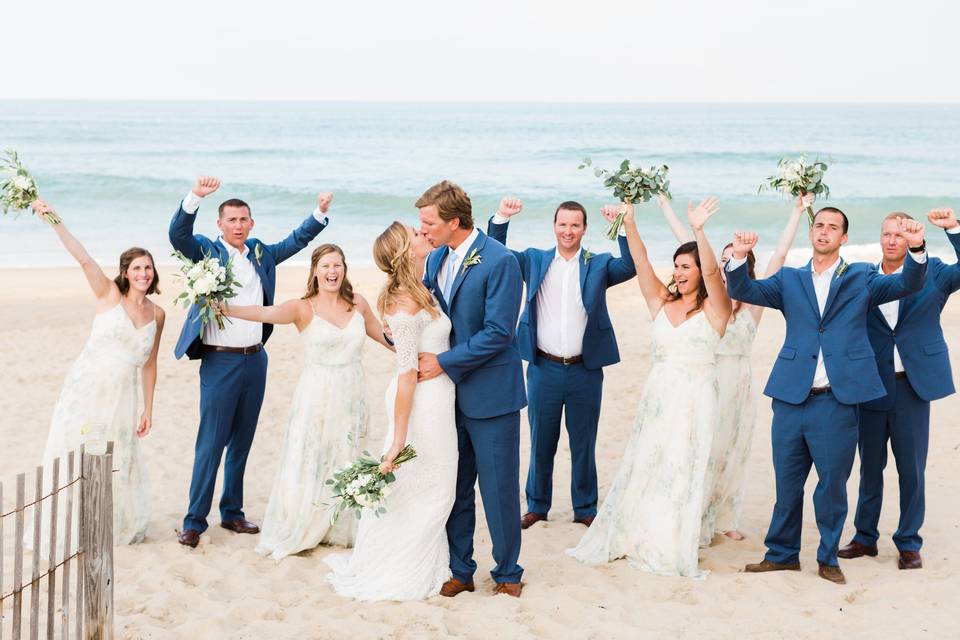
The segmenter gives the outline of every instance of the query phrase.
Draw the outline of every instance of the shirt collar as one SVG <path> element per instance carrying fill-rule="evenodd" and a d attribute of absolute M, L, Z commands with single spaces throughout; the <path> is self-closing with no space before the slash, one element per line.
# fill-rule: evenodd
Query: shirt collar
<path fill-rule="evenodd" d="M 583 250 L 582 245 L 573 257 L 569 260 L 564 259 L 560 253 L 559 246 L 555 250 L 555 254 L 553 262 L 563 262 L 568 263 L 579 262 Z"/>
<path fill-rule="evenodd" d="M 877 266 L 880 275 L 892 275 L 902 273 L 904 266 L 902 263 L 900 267 L 890 274 L 886 274 L 883 270 L 882 265 L 882 260 Z"/>
<path fill-rule="evenodd" d="M 238 250 L 224 240 L 222 236 L 218 236 L 218 239 L 221 243 L 227 250 L 231 256 L 236 255 L 240 255 L 241 257 L 245 257 L 249 251 L 249 247 L 245 244 L 243 246 L 243 250 L 241 251 Z"/>
<path fill-rule="evenodd" d="M 829 267 L 819 274 L 815 271 L 812 260 L 810 264 L 811 272 L 814 277 L 819 277 L 821 278 L 828 275 L 832 277 L 835 272 L 839 266 L 843 262 L 842 257 L 838 257 L 838 259 Z"/>
<path fill-rule="evenodd" d="M 478 228 L 474 227 L 471 232 L 463 242 L 455 249 L 449 248 L 450 253 L 455 255 L 459 259 L 465 257 L 466 253 L 476 240 L 479 235 Z"/>

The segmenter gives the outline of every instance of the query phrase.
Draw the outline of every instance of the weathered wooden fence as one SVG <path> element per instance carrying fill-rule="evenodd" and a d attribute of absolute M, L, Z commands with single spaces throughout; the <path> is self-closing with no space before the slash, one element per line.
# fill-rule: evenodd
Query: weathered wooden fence
<path fill-rule="evenodd" d="M 113 571 L 112 442 L 104 455 L 71 452 L 65 460 L 55 459 L 46 468 L 39 466 L 28 485 L 26 472 L 16 476 L 13 496 L 0 484 L 0 640 L 40 639 L 113 639 Z M 27 486 L 33 487 L 33 500 L 26 502 Z M 25 577 L 25 563 L 29 565 L 29 574 Z M 31 532 L 26 527 L 32 521 Z"/>

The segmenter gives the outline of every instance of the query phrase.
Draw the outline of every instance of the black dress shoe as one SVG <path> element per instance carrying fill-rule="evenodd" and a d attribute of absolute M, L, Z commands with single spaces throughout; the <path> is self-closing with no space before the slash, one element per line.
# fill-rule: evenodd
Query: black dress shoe
<path fill-rule="evenodd" d="M 573 522 L 584 525 L 587 527 L 590 527 L 595 519 L 595 516 L 586 516 L 574 519 Z"/>
<path fill-rule="evenodd" d="M 258 526 L 246 520 L 247 519 L 242 519 L 230 521 L 223 521 L 220 526 L 236 533 L 247 534 L 257 534 L 261 531 Z"/>
<path fill-rule="evenodd" d="M 850 543 L 843 547 L 838 552 L 838 557 L 845 559 L 852 559 L 864 556 L 875 557 L 878 555 L 878 550 L 876 545 L 868 546 L 853 540 Z"/>
<path fill-rule="evenodd" d="M 181 532 L 178 536 L 178 540 L 179 544 L 193 548 L 196 548 L 199 542 L 201 533 L 196 530 L 188 529 Z"/>
<path fill-rule="evenodd" d="M 922 569 L 922 559 L 920 553 L 915 551 L 901 551 L 899 555 L 898 566 L 900 570 L 918 569 Z"/>

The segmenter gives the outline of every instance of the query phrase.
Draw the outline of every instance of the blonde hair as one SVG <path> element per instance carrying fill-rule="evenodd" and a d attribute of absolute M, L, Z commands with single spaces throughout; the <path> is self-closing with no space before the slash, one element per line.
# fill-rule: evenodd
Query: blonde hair
<path fill-rule="evenodd" d="M 408 228 L 396 220 L 375 240 L 373 250 L 374 259 L 378 268 L 387 274 L 388 278 L 378 297 L 377 304 L 378 311 L 382 318 L 386 308 L 402 295 L 408 297 L 415 303 L 427 311 L 435 319 L 438 315 L 433 298 L 418 276 L 409 254 L 410 238 Z"/>
<path fill-rule="evenodd" d="M 455 219 L 459 219 L 459 229 L 472 229 L 474 225 L 472 214 L 472 204 L 470 198 L 460 186 L 448 180 L 444 180 L 428 189 L 415 203 L 416 208 L 422 208 L 427 206 L 436 205 L 438 209 L 438 216 L 445 222 Z"/>
<path fill-rule="evenodd" d="M 315 249 L 311 256 L 311 263 L 307 281 L 306 290 L 301 299 L 308 300 L 319 294 L 319 284 L 316 275 L 316 269 L 318 263 L 322 257 L 331 253 L 339 253 L 344 267 L 344 276 L 338 293 L 339 297 L 347 303 L 352 308 L 356 306 L 355 298 L 352 284 L 347 277 L 348 272 L 346 259 L 343 250 L 337 245 L 328 243 L 320 246 Z"/>

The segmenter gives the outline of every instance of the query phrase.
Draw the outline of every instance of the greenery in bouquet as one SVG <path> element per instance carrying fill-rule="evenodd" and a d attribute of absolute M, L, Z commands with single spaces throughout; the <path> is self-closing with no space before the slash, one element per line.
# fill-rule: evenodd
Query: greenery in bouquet
<path fill-rule="evenodd" d="M 374 460 L 369 452 L 363 451 L 361 456 L 334 474 L 333 478 L 326 480 L 325 484 L 332 487 L 335 500 L 330 520 L 335 523 L 343 511 L 352 510 L 358 520 L 364 507 L 371 509 L 378 516 L 387 512 L 383 505 L 386 497 L 391 491 L 387 485 L 396 481 L 396 475 L 392 472 L 383 475 L 379 469 L 381 461 Z M 398 466 L 415 458 L 417 454 L 414 448 L 408 444 L 402 449 L 393 462 Z"/>
<path fill-rule="evenodd" d="M 593 167 L 595 177 L 603 178 L 604 186 L 612 190 L 614 198 L 619 202 L 625 201 L 631 203 L 646 202 L 663 193 L 668 199 L 672 197 L 669 191 L 670 184 L 668 176 L 669 170 L 668 165 L 651 166 L 647 171 L 635 165 L 626 159 L 621 162 L 618 169 L 614 171 Z M 611 225 L 607 233 L 607 237 L 612 240 L 616 239 L 622 224 L 624 212 L 621 212 Z M 585 158 L 579 168 L 583 169 L 593 166 L 591 158 Z"/>
<path fill-rule="evenodd" d="M 810 194 L 817 196 L 829 197 L 830 189 L 823 181 L 824 174 L 829 167 L 826 163 L 817 159 L 809 163 L 805 154 L 801 154 L 798 158 L 782 158 L 778 163 L 776 174 L 768 177 L 766 181 L 759 187 L 758 192 L 766 190 L 773 190 L 794 197 Z M 813 225 L 814 212 L 812 206 L 806 206 L 805 210 L 808 216 L 810 226 Z"/>
<path fill-rule="evenodd" d="M 30 174 L 20 161 L 17 152 L 12 149 L 7 149 L 0 163 L 0 172 L 6 176 L 0 187 L 0 208 L 5 215 L 11 211 L 17 212 L 27 209 L 38 197 L 38 190 L 36 181 Z M 43 213 L 44 218 L 51 224 L 59 224 L 59 218 L 52 212 Z"/>
<path fill-rule="evenodd" d="M 236 296 L 241 285 L 233 273 L 232 260 L 223 266 L 218 259 L 206 254 L 200 261 L 192 261 L 179 251 L 174 251 L 171 255 L 180 262 L 180 277 L 184 284 L 184 289 L 173 302 L 187 308 L 196 303 L 199 311 L 200 331 L 201 335 L 210 321 L 216 322 L 219 329 L 224 330 L 224 317 L 212 302 L 222 303 Z"/>

